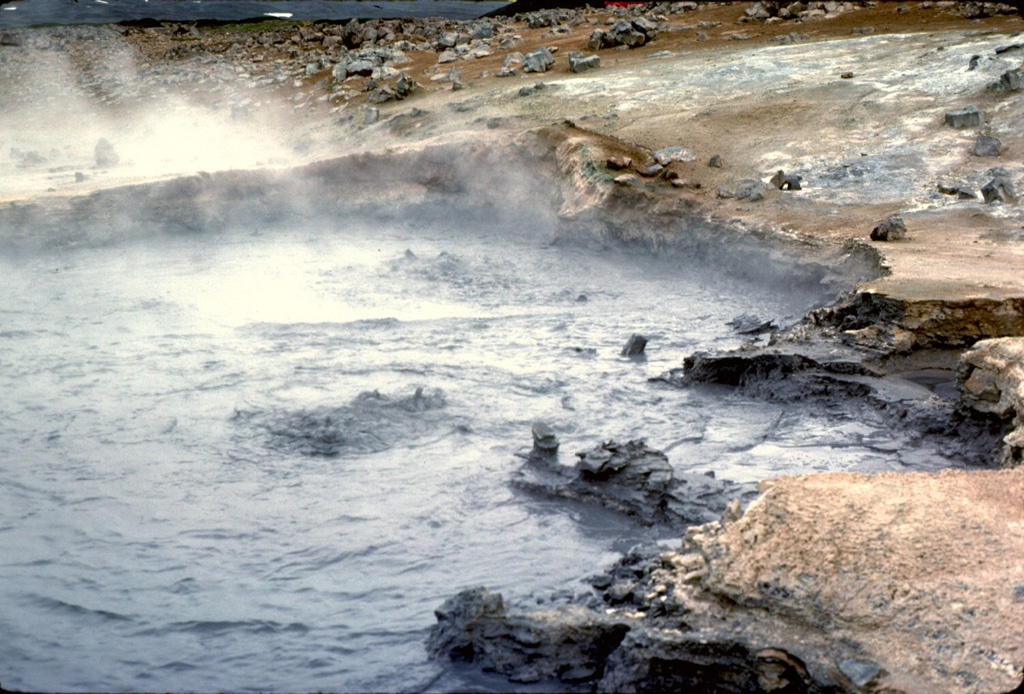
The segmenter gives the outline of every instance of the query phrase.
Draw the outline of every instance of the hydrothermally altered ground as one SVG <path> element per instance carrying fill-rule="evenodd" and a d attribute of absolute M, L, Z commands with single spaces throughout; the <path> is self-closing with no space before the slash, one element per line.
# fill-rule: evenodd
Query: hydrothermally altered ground
<path fill-rule="evenodd" d="M 560 233 L 630 241 L 694 255 L 737 275 L 755 275 L 770 285 L 810 283 L 846 292 L 794 325 L 767 331 L 736 355 L 697 355 L 667 381 L 686 388 L 715 383 L 748 389 L 752 397 L 866 397 L 907 422 L 924 421 L 885 378 L 898 375 L 940 391 L 957 383 L 953 417 L 965 439 L 987 426 L 997 434 L 985 469 L 899 474 L 828 474 L 768 479 L 746 509 L 731 505 L 722 520 L 691 527 L 679 548 L 640 548 L 596 582 L 593 600 L 540 612 L 517 609 L 483 588 L 454 597 L 440 609 L 430 648 L 440 657 L 467 660 L 524 682 L 560 680 L 562 686 L 608 691 L 835 692 L 1011 692 L 1021 685 L 1024 662 L 1024 371 L 1024 214 L 1018 198 L 1022 177 L 1024 22 L 1009 6 L 971 2 L 678 3 L 618 9 L 554 10 L 461 23 L 422 20 L 210 26 L 182 24 L 0 30 L 0 224 L 7 244 L 29 244 L 36 229 L 87 219 L 114 235 L 127 217 L 194 231 L 281 209 L 433 204 L 455 195 L 549 211 Z"/>

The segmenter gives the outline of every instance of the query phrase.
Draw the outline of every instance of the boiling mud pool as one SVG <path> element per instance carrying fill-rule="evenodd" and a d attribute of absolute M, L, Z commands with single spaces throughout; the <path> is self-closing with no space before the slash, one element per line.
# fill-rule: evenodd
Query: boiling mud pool
<path fill-rule="evenodd" d="M 928 453 L 905 448 L 878 424 L 853 420 L 843 413 L 756 402 L 726 391 L 685 391 L 646 381 L 698 349 L 739 345 L 724 323 L 742 313 L 792 320 L 819 299 L 715 281 L 674 259 L 563 245 L 502 232 L 334 227 L 143 241 L 4 258 L 0 332 L 0 681 L 7 688 L 39 690 L 246 691 L 386 691 L 512 686 L 426 659 L 424 643 L 436 606 L 463 587 L 486 584 L 516 600 L 586 589 L 581 579 L 605 567 L 645 532 L 615 516 L 515 493 L 506 484 L 535 419 L 548 421 L 562 438 L 564 456 L 607 438 L 645 437 L 680 469 L 716 470 L 719 476 L 746 481 L 788 471 L 901 468 L 905 463 L 930 464 Z M 621 358 L 618 352 L 632 331 L 651 338 L 645 362 Z"/>

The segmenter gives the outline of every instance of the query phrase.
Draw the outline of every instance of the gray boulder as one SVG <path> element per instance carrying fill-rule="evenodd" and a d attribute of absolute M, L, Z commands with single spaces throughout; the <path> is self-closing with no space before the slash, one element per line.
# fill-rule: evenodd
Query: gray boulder
<path fill-rule="evenodd" d="M 363 58 L 352 61 L 348 64 L 346 68 L 348 75 L 370 76 L 377 66 L 376 62 L 370 59 L 361 59 Z"/>
<path fill-rule="evenodd" d="M 802 190 L 801 182 L 802 176 L 790 174 L 788 175 L 782 170 L 778 170 L 774 176 L 770 180 L 771 184 L 780 190 Z"/>
<path fill-rule="evenodd" d="M 568 54 L 569 66 L 571 71 L 575 73 L 580 73 L 600 67 L 600 57 L 596 55 L 586 56 L 579 52 L 573 51 Z"/>
<path fill-rule="evenodd" d="M 905 224 L 901 218 L 897 217 L 890 217 L 874 227 L 870 235 L 871 240 L 878 241 L 892 241 L 905 238 L 907 230 Z"/>
<path fill-rule="evenodd" d="M 657 32 L 657 26 L 651 22 L 641 17 L 629 20 L 623 19 L 616 22 L 606 30 L 598 29 L 592 33 L 588 43 L 588 48 L 595 50 L 620 46 L 626 46 L 632 48 L 643 46 L 655 37 Z"/>
<path fill-rule="evenodd" d="M 636 356 L 644 353 L 645 348 L 648 341 L 645 336 L 638 334 L 633 334 L 628 340 L 621 352 L 621 356 Z"/>
<path fill-rule="evenodd" d="M 638 47 L 645 45 L 648 40 L 647 36 L 644 32 L 633 26 L 632 22 L 625 20 L 621 20 L 610 27 L 606 34 L 606 40 L 612 46 L 624 45 L 631 48 Z"/>
<path fill-rule="evenodd" d="M 653 154 L 655 161 L 663 166 L 675 161 L 684 162 L 688 162 L 696 160 L 697 156 L 694 151 L 680 146 L 669 146 L 656 150 Z"/>
<path fill-rule="evenodd" d="M 997 138 L 985 135 L 979 135 L 971 151 L 972 155 L 983 157 L 995 157 L 999 156 L 1001 148 L 1001 141 Z"/>
<path fill-rule="evenodd" d="M 407 97 L 421 86 L 404 71 L 400 73 L 398 78 L 395 83 L 394 89 L 398 99 L 403 99 Z"/>
<path fill-rule="evenodd" d="M 976 199 L 977 195 L 968 187 L 962 185 L 939 182 L 936 187 L 940 193 L 947 195 L 955 195 L 959 200 Z"/>
<path fill-rule="evenodd" d="M 734 198 L 756 202 L 764 199 L 763 185 L 760 180 L 750 179 L 740 179 L 735 182 L 736 189 L 734 194 Z"/>
<path fill-rule="evenodd" d="M 959 110 L 945 113 L 945 120 L 946 124 L 959 129 L 979 126 L 983 124 L 983 114 L 975 105 L 969 105 Z"/>
<path fill-rule="evenodd" d="M 531 431 L 533 438 L 533 448 L 531 452 L 531 456 L 540 455 L 548 456 L 557 454 L 559 443 L 558 439 L 551 427 L 545 423 L 537 421 L 531 426 Z"/>
<path fill-rule="evenodd" d="M 980 189 L 986 203 L 991 203 L 995 202 L 1008 203 L 1016 201 L 1016 196 L 1014 188 L 1011 181 L 1007 178 L 1002 176 L 997 176 Z"/>
<path fill-rule="evenodd" d="M 554 58 L 549 50 L 544 46 L 526 54 L 523 58 L 523 68 L 524 72 L 535 72 L 540 73 L 547 72 L 554 64 Z"/>
<path fill-rule="evenodd" d="M 1004 72 L 997 82 L 992 83 L 987 87 L 991 91 L 1005 92 L 1020 91 L 1024 86 L 1024 71 L 1020 68 Z"/>

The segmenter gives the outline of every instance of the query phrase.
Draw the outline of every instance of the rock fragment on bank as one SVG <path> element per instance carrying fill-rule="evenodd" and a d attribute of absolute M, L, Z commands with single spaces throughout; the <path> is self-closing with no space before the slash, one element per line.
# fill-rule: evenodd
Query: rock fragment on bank
<path fill-rule="evenodd" d="M 1002 467 L 1017 467 L 1024 463 L 1024 338 L 997 338 L 977 342 L 972 348 L 963 354 L 958 375 L 958 387 L 965 405 L 979 412 L 990 414 L 1010 422 L 1011 430 L 1003 439 Z"/>
<path fill-rule="evenodd" d="M 622 443 L 610 440 L 578 453 L 575 465 L 563 465 L 556 455 L 557 444 L 550 448 L 548 429 L 541 428 L 540 438 L 535 424 L 533 432 L 534 448 L 524 457 L 524 465 L 512 475 L 511 483 L 514 487 L 541 495 L 598 505 L 622 513 L 643 525 L 659 527 L 681 533 L 689 526 L 718 518 L 730 502 L 739 498 L 750 499 L 753 493 L 752 486 L 719 479 L 712 474 L 700 474 L 675 471 L 664 453 L 648 446 L 643 440 L 631 440 Z"/>

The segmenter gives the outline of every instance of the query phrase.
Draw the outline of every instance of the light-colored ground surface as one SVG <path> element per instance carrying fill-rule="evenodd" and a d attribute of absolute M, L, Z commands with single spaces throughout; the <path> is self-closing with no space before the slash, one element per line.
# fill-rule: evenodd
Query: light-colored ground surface
<path fill-rule="evenodd" d="M 859 659 L 881 665 L 883 673 L 872 686 L 910 692 L 1009 692 L 1019 683 L 1024 656 L 1024 637 L 1019 626 L 1024 610 L 1024 524 L 1024 476 L 1018 471 L 959 473 L 951 471 L 935 474 L 827 475 L 783 478 L 763 484 L 763 494 L 742 517 L 715 534 L 694 534 L 708 564 L 703 586 L 714 595 L 773 612 L 836 641 L 858 643 Z"/>
<path fill-rule="evenodd" d="M 738 22 L 748 4 L 740 3 L 663 15 L 657 37 L 642 49 L 601 49 L 602 69 L 579 75 L 569 72 L 566 54 L 584 47 L 592 30 L 606 26 L 607 12 L 590 11 L 564 35 L 516 22 L 506 32 L 522 40 L 487 57 L 438 64 L 435 50 L 406 50 L 409 61 L 398 66 L 424 86 L 409 99 L 381 105 L 381 122 L 366 126 L 360 78 L 346 82 L 344 101 L 324 72 L 302 79 L 287 71 L 307 59 L 302 41 L 283 46 L 245 47 L 245 32 L 201 32 L 182 36 L 167 30 L 134 31 L 56 51 L 0 47 L 7 95 L 0 146 L 0 198 L 11 200 L 47 193 L 72 194 L 127 181 L 205 170 L 289 164 L 351 151 L 489 136 L 510 140 L 518 130 L 570 119 L 585 130 L 617 138 L 634 153 L 677 144 L 695 151 L 696 161 L 672 165 L 682 177 L 703 186 L 672 193 L 693 198 L 718 213 L 822 237 L 865 239 L 873 226 L 889 213 L 904 215 L 910 238 L 882 249 L 893 274 L 870 288 L 913 300 L 966 294 L 1001 298 L 1022 293 L 1020 267 L 1024 259 L 1024 216 L 1017 207 L 963 201 L 936 192 L 937 182 L 967 184 L 977 192 L 992 176 L 987 170 L 1002 165 L 1024 189 L 1020 159 L 1024 118 L 1021 93 L 991 93 L 984 88 L 1021 62 L 1022 50 L 995 51 L 1014 43 L 1024 24 L 1016 15 L 969 21 L 953 8 L 926 9 L 919 3 L 850 9 L 810 21 Z M 716 190 L 740 179 L 767 180 L 778 169 L 804 176 L 803 192 L 769 190 L 761 203 L 717 199 Z M 539 45 L 559 49 L 551 72 L 495 78 L 508 51 L 525 53 Z M 984 127 L 956 130 L 943 124 L 944 113 L 974 103 L 987 114 Z M 99 136 L 115 141 L 123 161 L 115 168 L 100 171 L 91 161 L 92 148 Z M 968 152 L 981 132 L 1001 138 L 1005 149 L 999 158 L 974 157 Z M 429 79 L 454 67 L 462 70 L 463 91 Z M 39 151 L 48 162 L 27 167 L 15 152 Z M 428 113 L 396 125 L 388 120 L 415 107 Z M 542 80 L 547 88 L 522 97 L 519 90 Z M 255 87 L 255 79 L 280 77 L 272 87 Z M 726 162 L 719 170 L 705 165 L 716 153 Z M 231 119 L 231 107 L 242 105 L 249 117 Z M 496 133 L 485 127 L 495 117 L 502 123 Z M 85 171 L 88 180 L 76 183 L 74 172 Z M 869 26 L 871 33 L 850 33 Z"/>

